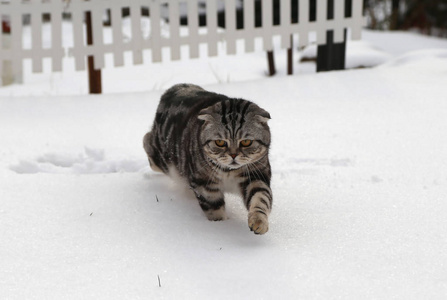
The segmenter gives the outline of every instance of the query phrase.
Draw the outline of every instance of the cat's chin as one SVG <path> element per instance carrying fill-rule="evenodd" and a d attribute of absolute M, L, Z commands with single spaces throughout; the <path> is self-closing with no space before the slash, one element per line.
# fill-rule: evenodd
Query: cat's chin
<path fill-rule="evenodd" d="M 217 163 L 218 166 L 223 170 L 235 170 L 240 169 L 243 165 L 240 164 L 235 162 L 231 162 L 233 163 L 227 164 Z"/>
<path fill-rule="evenodd" d="M 237 163 L 232 163 L 228 165 L 227 164 L 227 168 L 231 170 L 235 170 L 240 168 L 243 166 Z"/>

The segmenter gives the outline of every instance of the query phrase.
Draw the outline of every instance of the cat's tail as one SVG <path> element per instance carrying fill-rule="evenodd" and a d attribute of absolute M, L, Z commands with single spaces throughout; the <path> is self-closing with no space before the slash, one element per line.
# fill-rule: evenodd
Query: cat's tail
<path fill-rule="evenodd" d="M 153 155 L 154 155 L 152 145 L 151 147 L 152 141 L 152 134 L 153 133 L 149 132 L 147 133 L 146 133 L 143 139 L 143 147 L 148 157 L 149 163 L 152 170 L 157 172 L 161 172 L 163 173 L 162 169 L 155 164 L 153 158 L 152 159 Z"/>

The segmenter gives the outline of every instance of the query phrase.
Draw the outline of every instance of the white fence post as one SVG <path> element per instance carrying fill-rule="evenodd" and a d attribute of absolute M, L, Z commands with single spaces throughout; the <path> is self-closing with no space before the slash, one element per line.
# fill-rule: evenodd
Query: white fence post
<path fill-rule="evenodd" d="M 10 60 L 3 61 L 1 58 L 0 62 L 0 66 L 2 74 L 1 78 L 3 87 L 4 86 L 13 84 L 16 80 L 17 74 L 15 77 L 12 66 L 12 61 Z M 9 34 L 2 34 L 1 41 L 2 39 L 1 45 L 2 49 L 6 50 L 10 50 L 11 48 L 11 38 Z"/>
<path fill-rule="evenodd" d="M 159 1 L 151 1 L 149 6 L 150 16 L 150 21 L 151 29 L 148 47 L 152 50 L 152 62 L 161 62 L 162 60 L 161 30 L 160 21 L 160 5 L 161 5 Z"/>
<path fill-rule="evenodd" d="M 208 0 L 206 4 L 206 11 L 207 27 L 208 33 L 207 37 L 208 51 L 208 56 L 216 56 L 218 53 L 217 46 L 218 42 L 217 23 L 218 25 L 217 16 L 217 0 Z"/>
<path fill-rule="evenodd" d="M 245 45 L 245 51 L 248 52 L 253 52 L 254 50 L 254 35 L 255 18 L 254 1 L 245 1 L 243 2 L 244 8 L 243 6 L 244 12 L 243 10 L 244 20 L 244 31 L 246 32 Z"/>
<path fill-rule="evenodd" d="M 180 60 L 180 43 L 179 24 L 180 20 L 179 7 L 179 0 L 170 0 L 169 3 L 169 36 L 171 55 L 171 60 Z"/>
<path fill-rule="evenodd" d="M 113 48 L 114 48 L 113 57 L 114 55 L 114 66 L 116 67 L 124 65 L 124 51 L 123 46 L 121 42 L 123 40 L 122 27 L 122 11 L 121 7 L 117 7 L 111 6 L 111 17 L 112 35 L 113 43 L 115 44 Z"/>
<path fill-rule="evenodd" d="M 199 28 L 198 19 L 198 5 L 199 5 L 197 0 L 192 0 L 187 3 L 187 9 L 188 11 L 187 16 L 189 32 L 188 31 L 189 37 L 189 52 L 190 58 L 198 58 L 199 56 L 199 45 L 198 32 Z"/>
<path fill-rule="evenodd" d="M 52 60 L 52 69 L 54 72 L 58 72 L 62 71 L 62 63 L 65 52 L 62 42 L 62 13 L 61 8 L 55 5 L 50 5 L 50 19 L 52 24 L 51 29 L 51 49 L 48 51 L 53 51 Z"/>
<path fill-rule="evenodd" d="M 236 54 L 236 42 L 235 38 L 236 26 L 236 5 L 235 0 L 229 0 L 225 1 L 225 37 L 227 54 Z"/>
<path fill-rule="evenodd" d="M 143 64 L 143 58 L 142 49 L 143 51 L 142 43 L 141 20 L 141 6 L 139 1 L 133 0 L 129 1 L 130 5 L 131 23 L 132 37 L 133 59 L 133 64 Z"/>

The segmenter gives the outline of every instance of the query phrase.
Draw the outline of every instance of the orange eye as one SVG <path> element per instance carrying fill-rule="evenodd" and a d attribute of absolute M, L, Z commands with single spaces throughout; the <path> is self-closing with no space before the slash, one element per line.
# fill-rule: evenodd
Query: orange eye
<path fill-rule="evenodd" d="M 246 140 L 242 140 L 240 143 L 241 146 L 244 147 L 249 147 L 252 143 L 254 141 L 247 139 Z"/>
<path fill-rule="evenodd" d="M 223 140 L 216 140 L 215 143 L 218 147 L 223 147 L 227 146 L 227 143 Z"/>

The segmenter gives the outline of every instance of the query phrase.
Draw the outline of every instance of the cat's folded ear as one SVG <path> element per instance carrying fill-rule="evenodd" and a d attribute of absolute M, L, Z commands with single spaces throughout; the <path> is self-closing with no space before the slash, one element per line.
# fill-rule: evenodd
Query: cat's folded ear
<path fill-rule="evenodd" d="M 212 107 L 208 107 L 208 108 L 203 109 L 199 112 L 198 117 L 198 119 L 205 121 L 211 121 L 213 120 L 212 113 Z"/>
<path fill-rule="evenodd" d="M 221 105 L 222 104 L 218 103 L 217 104 L 210 106 L 201 110 L 198 115 L 198 119 L 206 121 L 212 121 L 214 120 L 213 115 L 217 113 L 219 110 Z"/>
<path fill-rule="evenodd" d="M 256 117 L 257 117 L 260 122 L 267 123 L 267 121 L 271 119 L 271 117 L 269 113 L 263 109 L 262 108 L 258 108 L 255 112 Z"/>

